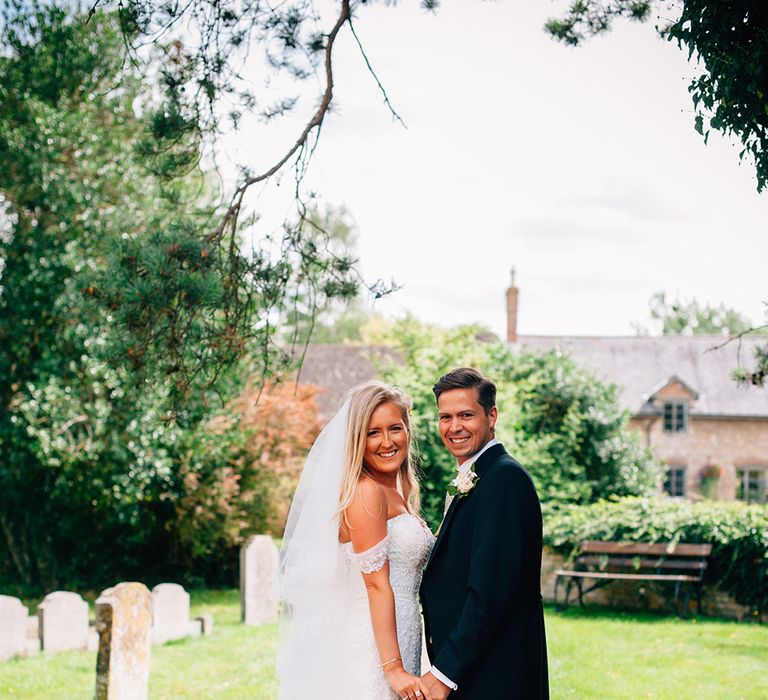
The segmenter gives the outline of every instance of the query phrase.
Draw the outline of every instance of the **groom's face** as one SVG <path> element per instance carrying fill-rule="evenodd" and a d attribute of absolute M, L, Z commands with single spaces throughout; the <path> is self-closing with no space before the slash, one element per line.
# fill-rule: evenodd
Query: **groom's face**
<path fill-rule="evenodd" d="M 488 414 L 478 401 L 476 388 L 450 389 L 441 393 L 437 401 L 438 409 L 439 431 L 444 444 L 451 453 L 461 463 L 476 454 L 494 435 L 494 428 L 497 416 L 497 410 L 494 406 Z"/>

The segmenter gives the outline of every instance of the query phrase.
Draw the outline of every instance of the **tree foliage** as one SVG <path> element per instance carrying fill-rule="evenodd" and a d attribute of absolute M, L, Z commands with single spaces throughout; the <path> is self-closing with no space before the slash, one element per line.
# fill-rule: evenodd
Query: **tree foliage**
<path fill-rule="evenodd" d="M 412 423 L 422 458 L 424 511 L 428 520 L 436 526 L 441 520 L 447 484 L 455 472 L 455 461 L 442 445 L 437 429 L 435 400 L 431 388 L 438 377 L 456 366 L 475 366 L 497 383 L 499 415 L 496 433 L 507 448 L 530 472 L 543 501 L 551 503 L 585 503 L 610 495 L 637 495 L 651 493 L 660 478 L 660 468 L 628 427 L 629 415 L 618 407 L 616 386 L 604 386 L 588 371 L 578 367 L 566 356 L 554 351 L 545 353 L 515 352 L 479 327 L 460 327 L 448 329 L 422 325 L 411 318 L 395 323 L 391 336 L 403 361 L 382 368 L 383 377 L 412 395 L 414 400 Z"/>
<path fill-rule="evenodd" d="M 211 125 L 198 100 L 205 83 L 190 95 L 191 65 L 179 40 L 158 41 L 137 57 L 130 49 L 147 28 L 134 3 L 121 4 L 115 13 L 100 9 L 87 18 L 57 4 L 10 2 L 3 5 L 2 132 L 0 155 L 8 163 L 0 189 L 14 229 L 5 237 L 10 247 L 37 246 L 35 257 L 55 261 L 58 245 L 67 245 L 71 254 L 89 262 L 78 271 L 84 299 L 110 317 L 109 350 L 112 361 L 141 380 L 170 379 L 181 395 L 215 383 L 219 375 L 249 352 L 258 357 L 265 377 L 286 367 L 292 360 L 275 343 L 282 312 L 299 307 L 309 315 L 313 305 L 354 297 L 361 282 L 352 258 L 339 248 L 329 255 L 323 230 L 304 226 L 304 216 L 292 217 L 281 230 L 263 235 L 253 229 L 255 218 L 223 202 L 226 197 L 198 167 Z M 3 286 L 9 291 L 13 274 L 22 275 L 13 249 L 3 247 Z M 54 298 L 38 285 L 38 292 L 47 299 Z M 50 276 L 58 266 L 51 261 Z"/>
<path fill-rule="evenodd" d="M 189 448 L 223 398 L 237 394 L 243 377 L 253 376 L 259 385 L 285 356 L 274 344 L 274 326 L 293 298 L 301 306 L 309 288 L 316 290 L 313 301 L 345 297 L 358 285 L 349 260 L 326 254 L 319 234 L 310 241 L 295 227 L 288 227 L 268 246 L 244 250 L 236 233 L 214 240 L 207 238 L 220 194 L 198 167 L 199 145 L 192 126 L 154 150 L 148 147 L 191 116 L 181 108 L 159 109 L 166 82 L 178 67 L 172 56 L 160 57 L 156 73 L 127 61 L 124 39 L 115 16 L 99 12 L 88 21 L 53 4 L 5 3 L 0 42 L 0 244 L 0 553 L 0 577 L 30 587 L 111 583 L 116 576 L 154 577 L 183 562 L 202 566 L 190 539 L 173 523 L 199 496 L 207 489 L 221 488 L 239 503 L 252 470 L 234 473 L 227 486 L 215 485 L 217 472 L 197 472 Z M 269 522 L 256 505 L 231 509 L 259 527 Z M 223 455 L 229 443 L 244 444 L 232 428 L 219 437 Z"/>
<path fill-rule="evenodd" d="M 715 306 L 700 302 L 695 299 L 668 299 L 666 292 L 657 292 L 650 300 L 651 317 L 662 335 L 718 335 L 736 341 L 747 334 L 768 335 L 768 323 L 757 327 L 741 313 L 722 304 Z M 763 386 L 768 369 L 768 346 L 755 347 L 754 370 L 749 370 L 743 367 L 733 370 L 733 377 L 738 383 Z M 647 334 L 648 329 L 640 324 L 634 324 L 638 334 Z"/>
<path fill-rule="evenodd" d="M 678 44 L 702 70 L 688 85 L 695 111 L 694 127 L 707 141 L 711 129 L 733 137 L 742 143 L 741 159 L 748 158 L 754 162 L 758 191 L 762 192 L 768 184 L 768 111 L 765 104 L 768 91 L 768 6 L 761 0 L 724 1 L 720 0 L 669 0 L 658 4 L 657 29 L 661 36 Z M 588 37 L 608 31 L 616 19 L 624 18 L 643 22 L 650 18 L 655 4 L 648 0 L 575 0 L 563 16 L 549 21 L 545 27 L 557 39 L 573 46 L 579 45 Z"/>
<path fill-rule="evenodd" d="M 738 158 L 752 160 L 755 167 L 757 190 L 762 193 L 768 185 L 768 30 L 768 5 L 758 0 L 721 1 L 717 0 L 668 0 L 659 3 L 656 28 L 661 37 L 677 43 L 700 68 L 700 73 L 688 84 L 695 111 L 694 125 L 706 143 L 712 130 L 737 139 L 743 145 Z M 623 19 L 642 22 L 650 19 L 655 5 L 649 0 L 574 0 L 565 14 L 546 22 L 546 29 L 555 38 L 570 46 L 579 46 L 590 37 L 608 32 L 615 21 Z M 768 345 L 756 349 L 755 370 L 735 369 L 733 375 L 738 382 L 764 386 L 768 370 Z M 722 314 L 729 314 L 726 309 L 680 309 L 699 316 L 692 327 L 715 327 L 738 326 L 742 323 L 732 314 L 727 318 L 717 319 Z M 674 310 L 664 309 L 665 313 L 670 312 L 670 327 L 685 323 L 681 317 L 673 321 Z M 748 328 L 732 335 L 739 335 L 752 331 Z"/>
<path fill-rule="evenodd" d="M 186 575 L 193 573 L 205 581 L 231 584 L 237 576 L 238 549 L 249 535 L 266 533 L 282 536 L 290 502 L 308 449 L 321 430 L 314 398 L 318 389 L 308 385 L 297 386 L 292 382 L 261 386 L 251 381 L 239 396 L 217 415 L 187 434 L 179 451 L 175 490 L 165 495 L 173 502 L 173 517 L 165 524 L 170 536 L 173 555 L 172 566 Z"/>
<path fill-rule="evenodd" d="M 309 342 L 322 343 L 363 342 L 364 328 L 376 315 L 369 307 L 361 294 L 338 299 L 297 298 L 292 308 L 287 309 L 280 330 L 280 336 L 286 345 L 292 347 L 305 347 Z M 351 212 L 344 206 L 323 206 L 313 203 L 297 223 L 307 240 L 316 236 L 328 255 L 346 255 L 356 260 L 356 249 L 359 232 Z"/>
<path fill-rule="evenodd" d="M 722 304 L 715 306 L 693 299 L 669 298 L 665 292 L 658 292 L 650 299 L 650 311 L 652 320 L 658 326 L 662 335 L 712 335 L 733 336 L 748 332 L 753 329 L 753 325 L 749 319 L 739 312 Z"/>

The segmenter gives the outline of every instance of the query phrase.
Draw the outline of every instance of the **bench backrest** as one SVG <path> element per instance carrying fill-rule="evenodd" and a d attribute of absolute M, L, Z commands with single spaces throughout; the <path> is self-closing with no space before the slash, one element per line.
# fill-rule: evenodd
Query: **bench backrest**
<path fill-rule="evenodd" d="M 707 557 L 711 554 L 712 544 L 649 543 L 598 541 L 586 541 L 581 543 L 579 555 L 575 563 L 589 570 L 596 570 L 608 572 L 670 574 L 683 573 L 702 578 L 707 566 Z"/>

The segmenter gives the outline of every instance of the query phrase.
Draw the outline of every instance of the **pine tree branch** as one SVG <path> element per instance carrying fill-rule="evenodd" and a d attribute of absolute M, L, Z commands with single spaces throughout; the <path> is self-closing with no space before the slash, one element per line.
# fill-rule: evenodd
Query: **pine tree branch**
<path fill-rule="evenodd" d="M 328 35 L 325 50 L 325 65 L 326 87 L 317 110 L 293 145 L 280 160 L 267 170 L 259 175 L 247 177 L 236 190 L 232 198 L 231 203 L 224 215 L 218 227 L 205 238 L 209 241 L 219 241 L 228 226 L 235 227 L 237 220 L 242 208 L 244 197 L 249 188 L 253 185 L 267 180 L 278 172 L 297 152 L 306 147 L 309 138 L 313 131 L 320 129 L 333 99 L 333 75 L 332 54 L 335 41 L 340 30 L 350 17 L 350 0 L 342 0 L 340 13 L 334 26 Z"/>
<path fill-rule="evenodd" d="M 351 16 L 348 21 L 350 28 L 350 30 L 358 46 L 362 56 L 369 71 L 375 80 L 381 93 L 382 93 L 386 106 L 395 118 L 401 123 L 403 127 L 407 129 L 407 126 L 404 121 L 394 108 L 384 87 L 373 68 L 364 49 L 363 45 L 358 36 L 354 28 Z"/>
<path fill-rule="evenodd" d="M 741 345 L 740 340 L 745 336 L 768 328 L 768 324 L 765 324 L 749 328 L 728 338 L 723 342 L 715 346 L 708 348 L 705 353 L 718 350 L 735 341 L 739 341 L 739 348 Z"/>

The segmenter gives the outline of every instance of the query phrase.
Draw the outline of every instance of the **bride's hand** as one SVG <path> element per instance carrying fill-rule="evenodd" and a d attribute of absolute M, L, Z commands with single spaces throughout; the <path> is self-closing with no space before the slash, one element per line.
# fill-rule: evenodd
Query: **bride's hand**
<path fill-rule="evenodd" d="M 387 681 L 390 686 L 402 700 L 431 700 L 431 696 L 419 677 L 406 672 L 401 663 L 385 670 L 385 676 Z"/>

